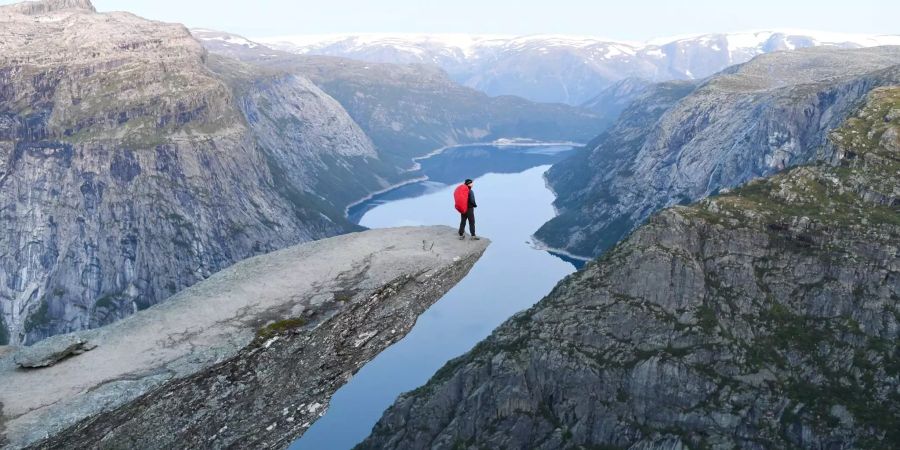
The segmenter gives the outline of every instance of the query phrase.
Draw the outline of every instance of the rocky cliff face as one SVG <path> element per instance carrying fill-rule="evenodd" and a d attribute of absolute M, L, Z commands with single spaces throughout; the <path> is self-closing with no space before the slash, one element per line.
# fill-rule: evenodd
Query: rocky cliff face
<path fill-rule="evenodd" d="M 827 132 L 842 122 L 872 88 L 900 81 L 900 47 L 881 47 L 872 49 L 846 50 L 818 48 L 764 55 L 711 78 L 692 91 L 677 89 L 684 98 L 673 97 L 672 88 L 662 87 L 662 98 L 655 98 L 650 89 L 628 108 L 617 123 L 594 141 L 582 154 L 554 166 L 547 174 L 549 185 L 559 194 L 555 204 L 561 213 L 541 228 L 535 235 L 550 246 L 587 256 L 595 256 L 618 241 L 651 214 L 666 206 L 694 201 L 716 192 L 821 157 L 819 151 L 825 147 Z"/>
<path fill-rule="evenodd" d="M 0 355 L 0 448 L 283 448 L 326 411 L 330 396 L 370 359 L 406 334 L 421 313 L 464 277 L 490 243 L 486 241 L 459 241 L 450 227 L 424 227 L 364 231 L 307 243 L 242 261 L 181 292 L 168 301 L 103 328 L 58 336 Z"/>
<path fill-rule="evenodd" d="M 240 59 L 251 64 L 307 77 L 341 104 L 373 141 L 382 158 L 404 168 L 412 166 L 410 159 L 448 145 L 490 141 L 501 138 L 529 138 L 548 141 L 568 141 L 585 142 L 594 137 L 601 122 L 597 115 L 588 110 L 560 104 L 540 104 L 516 97 L 491 97 L 453 81 L 440 69 L 424 65 L 405 65 L 365 62 L 328 56 L 300 56 L 274 50 L 235 35 L 207 30 L 192 30 L 211 52 Z"/>
<path fill-rule="evenodd" d="M 221 62 L 211 72 L 207 53 L 183 26 L 148 21 L 126 13 L 96 14 L 88 2 L 43 1 L 0 8 L 0 216 L 0 343 L 32 343 L 50 335 L 104 325 L 147 307 L 243 258 L 301 242 L 357 229 L 343 219 L 344 197 L 359 197 L 390 184 L 368 138 L 335 101 L 303 79 L 241 71 Z M 330 197 L 335 182 L 329 168 L 346 166 L 363 169 L 358 182 L 348 184 L 344 194 Z"/>
<path fill-rule="evenodd" d="M 229 58 L 211 55 L 208 62 L 210 69 L 231 87 L 241 111 L 257 144 L 264 155 L 276 187 L 283 196 L 303 204 L 312 204 L 334 222 L 344 222 L 344 207 L 375 191 L 383 189 L 404 179 L 401 170 L 381 159 L 371 140 L 340 104 L 302 76 L 244 64 Z"/>
<path fill-rule="evenodd" d="M 618 448 L 641 449 L 723 448 L 896 448 L 900 443 L 900 239 L 900 87 L 872 90 L 867 105 L 832 134 L 827 158 L 836 163 L 800 167 L 693 205 L 674 207 L 655 216 L 622 243 L 565 280 L 534 307 L 510 319 L 470 353 L 445 365 L 426 386 L 402 396 L 385 414 L 361 448 Z"/>

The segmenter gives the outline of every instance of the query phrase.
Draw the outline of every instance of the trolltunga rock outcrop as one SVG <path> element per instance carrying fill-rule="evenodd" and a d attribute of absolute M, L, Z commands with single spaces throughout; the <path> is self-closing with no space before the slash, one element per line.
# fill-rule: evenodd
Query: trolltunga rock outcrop
<path fill-rule="evenodd" d="M 105 327 L 49 338 L 29 348 L 6 350 L 0 357 L 0 447 L 81 448 L 223 448 L 227 447 L 262 448 L 282 447 L 303 433 L 325 410 L 331 395 L 363 365 L 410 330 L 419 315 L 464 276 L 488 246 L 489 240 L 460 242 L 449 227 L 411 227 L 366 231 L 308 243 L 244 260 L 173 296 L 170 300 Z M 44 367 L 21 367 L 24 353 L 51 355 L 78 342 L 78 349 L 58 358 L 40 358 Z"/>

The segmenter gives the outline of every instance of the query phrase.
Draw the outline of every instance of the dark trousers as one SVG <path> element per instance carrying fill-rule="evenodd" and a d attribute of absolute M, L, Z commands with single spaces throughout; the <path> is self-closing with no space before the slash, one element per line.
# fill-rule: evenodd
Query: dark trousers
<path fill-rule="evenodd" d="M 468 221 L 469 227 L 470 232 L 472 236 L 475 236 L 475 225 L 474 208 L 469 208 L 466 213 L 461 213 L 461 219 L 458 234 L 462 237 L 464 234 L 466 221 Z"/>

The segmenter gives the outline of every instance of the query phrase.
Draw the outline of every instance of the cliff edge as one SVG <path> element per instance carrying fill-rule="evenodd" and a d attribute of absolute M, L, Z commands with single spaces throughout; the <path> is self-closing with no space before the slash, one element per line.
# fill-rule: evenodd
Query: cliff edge
<path fill-rule="evenodd" d="M 418 227 L 366 231 L 303 244 L 242 261 L 173 296 L 170 300 L 102 328 L 52 337 L 31 347 L 9 348 L 0 357 L 0 444 L 5 447 L 78 448 L 175 448 L 240 446 L 258 448 L 285 446 L 323 414 L 332 393 L 366 362 L 410 331 L 418 315 L 462 279 L 490 243 L 486 240 L 460 242 L 448 227 Z"/>

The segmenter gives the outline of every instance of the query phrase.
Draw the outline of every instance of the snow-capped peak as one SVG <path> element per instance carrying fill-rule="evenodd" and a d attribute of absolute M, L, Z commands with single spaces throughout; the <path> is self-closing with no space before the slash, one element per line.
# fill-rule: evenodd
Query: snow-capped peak
<path fill-rule="evenodd" d="M 408 48 L 421 47 L 440 47 L 459 50 L 468 57 L 476 54 L 480 48 L 514 47 L 539 45 L 543 46 L 583 48 L 614 44 L 618 49 L 631 49 L 623 53 L 632 54 L 671 44 L 694 42 L 713 42 L 724 38 L 730 51 L 760 47 L 775 36 L 808 40 L 817 45 L 836 45 L 865 47 L 884 45 L 900 45 L 900 35 L 879 35 L 826 32 L 792 29 L 776 29 L 726 33 L 710 33 L 663 37 L 641 42 L 610 39 L 596 36 L 539 34 L 521 36 L 466 34 L 418 34 L 384 33 L 295 35 L 255 38 L 254 41 L 299 53 L 312 53 L 337 45 L 347 52 L 357 52 L 373 46 L 395 46 Z"/>
<path fill-rule="evenodd" d="M 258 42 L 269 48 L 299 54 L 334 56 L 379 63 L 410 64 L 430 64 L 444 69 L 454 80 L 492 95 L 518 95 L 532 100 L 581 104 L 614 82 L 629 77 L 655 81 L 678 79 L 702 79 L 731 65 L 745 62 L 761 54 L 817 46 L 850 48 L 900 44 L 900 35 L 874 35 L 787 29 L 774 29 L 726 33 L 712 33 L 669 37 L 639 42 L 623 41 L 594 36 L 544 34 L 521 36 L 478 34 L 411 34 L 379 33 L 277 36 L 247 40 L 238 36 L 195 32 L 202 39 L 221 41 L 238 49 Z"/>
<path fill-rule="evenodd" d="M 201 28 L 194 28 L 189 31 L 197 38 L 202 41 L 220 41 L 227 46 L 229 45 L 242 46 L 253 49 L 260 46 L 258 43 L 250 40 L 238 35 Z"/>

